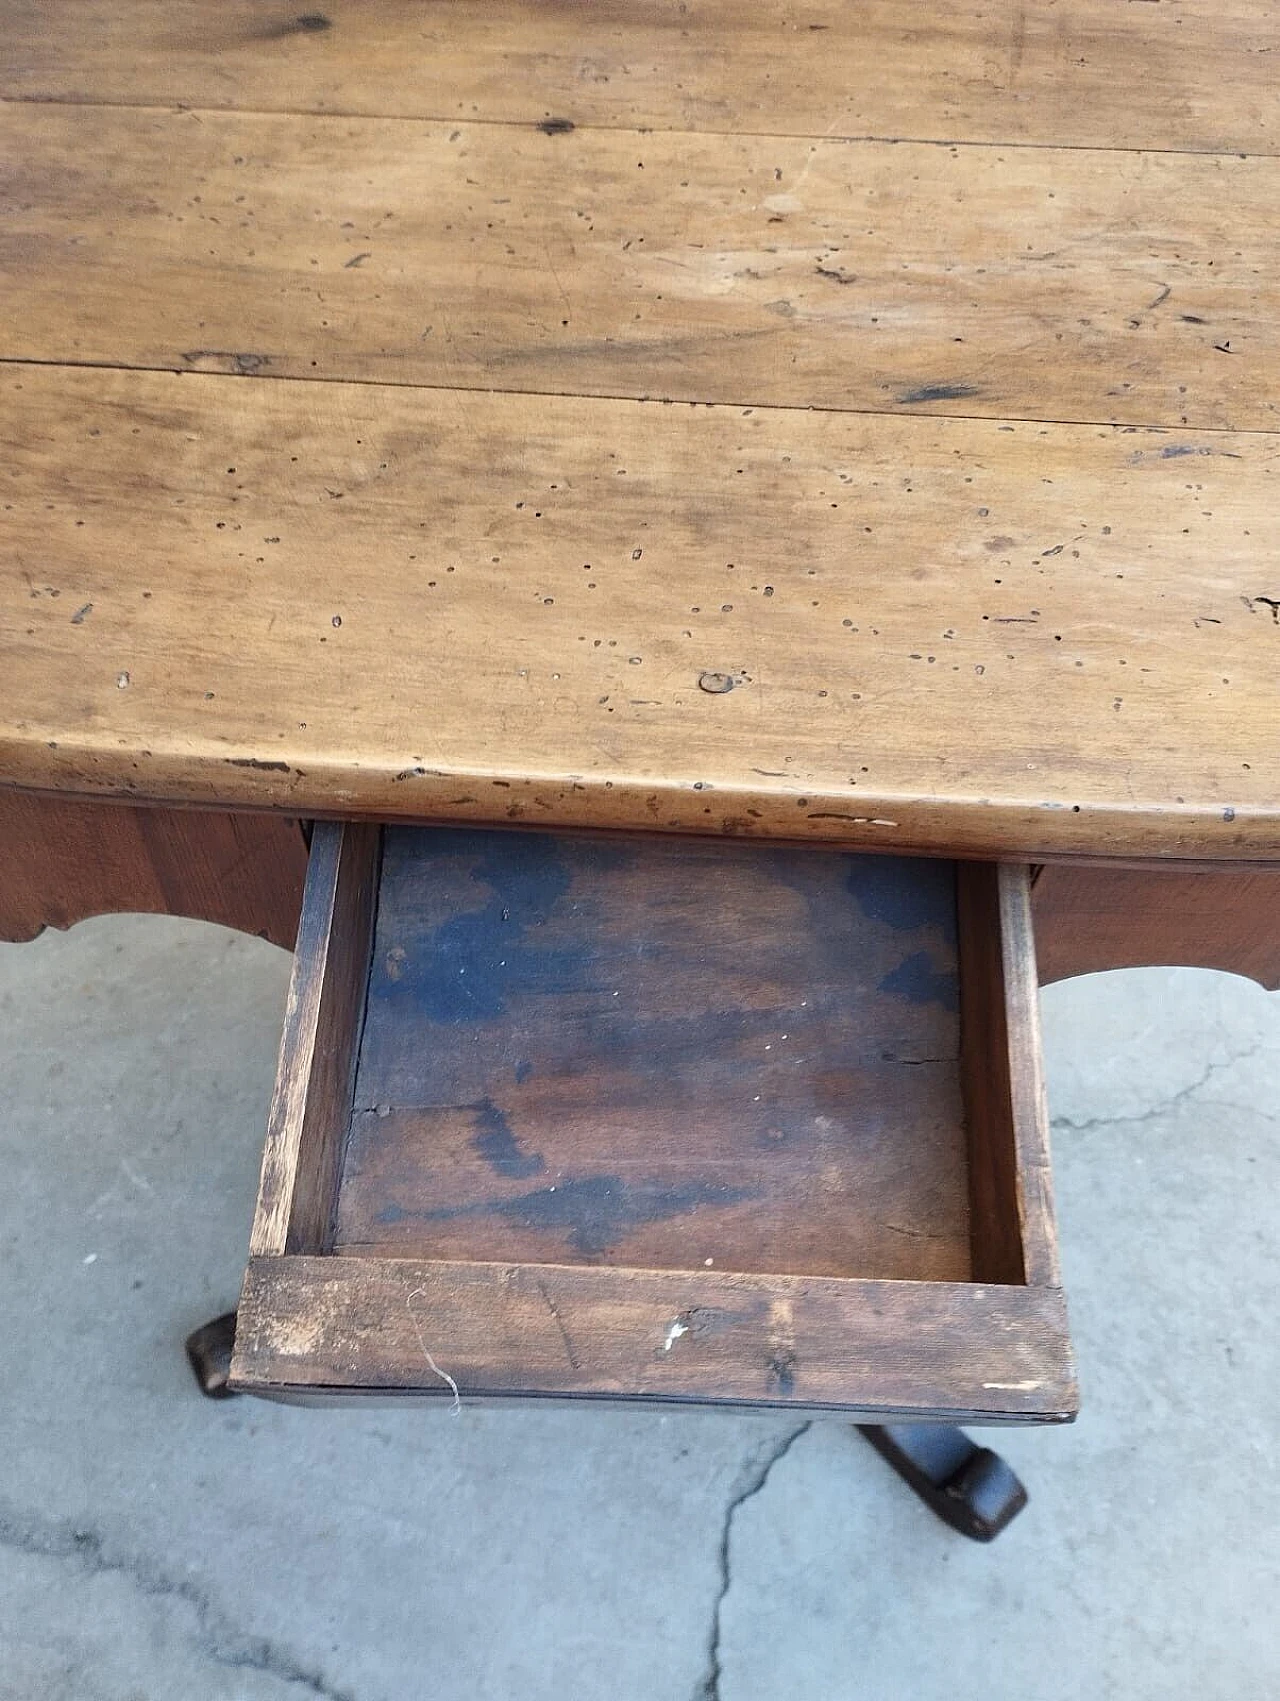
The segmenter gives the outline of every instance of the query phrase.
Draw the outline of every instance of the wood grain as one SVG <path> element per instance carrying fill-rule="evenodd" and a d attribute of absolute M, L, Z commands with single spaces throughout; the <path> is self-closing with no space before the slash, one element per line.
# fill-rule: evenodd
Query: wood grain
<path fill-rule="evenodd" d="M 289 1257 L 251 1260 L 238 1309 L 233 1385 L 245 1392 L 410 1392 L 451 1398 L 442 1370 L 456 1383 L 463 1397 L 585 1397 L 755 1405 L 981 1422 L 1070 1420 L 1079 1404 L 1059 1290 L 941 1283 L 924 1284 L 687 1272 L 378 1259 Z"/>
<path fill-rule="evenodd" d="M 0 940 L 16 942 L 33 939 L 46 927 L 65 929 L 86 918 L 107 913 L 158 913 L 206 921 L 262 937 L 286 949 L 293 949 L 307 865 L 307 849 L 300 823 L 287 817 L 128 806 L 105 800 L 91 802 L 22 793 L 0 787 Z"/>
<path fill-rule="evenodd" d="M 37 100 L 91 100 L 535 122 L 554 117 L 585 125 L 799 134 L 1274 152 L 1277 148 L 1276 11 L 1266 0 L 1184 0 L 1175 5 L 1119 5 L 1103 0 L 938 0 L 924 8 L 887 0 L 808 0 L 801 11 L 784 0 L 453 0 L 328 0 L 318 13 L 252 0 L 226 0 L 216 8 L 190 0 L 6 0 L 0 93 Z"/>
<path fill-rule="evenodd" d="M 1276 439 L 560 399 L 26 367 L 0 377 L 0 773 L 31 787 L 334 814 L 715 832 L 1011 858 L 1061 854 L 1279 858 L 1280 566 L 1275 515 Z"/>
<path fill-rule="evenodd" d="M 1280 230 L 1280 160 L 1172 155 L 583 131 L 558 136 L 504 126 L 18 105 L 0 111 L 0 358 L 710 402 L 1260 430 L 1280 420 L 1280 287 L 1273 261 Z"/>
<path fill-rule="evenodd" d="M 255 1255 L 326 1251 L 331 1243 L 337 1181 L 346 1131 L 366 986 L 377 882 L 379 831 L 374 826 L 320 824 L 316 827 L 280 1046 L 280 1058 L 268 1122 L 250 1251 Z"/>
<path fill-rule="evenodd" d="M 1223 970 L 1251 978 L 1267 988 L 1280 989 L 1280 870 L 1259 869 L 1185 872 L 1162 869 L 1116 869 L 1047 864 L 1038 870 L 1032 893 L 1040 978 L 1043 985 L 1082 974 L 1147 965 L 1178 965 Z"/>
<path fill-rule="evenodd" d="M 965 1280 L 970 1270 L 965 1121 L 960 1089 L 955 873 L 950 863 L 716 843 L 579 839 L 547 834 L 390 829 L 385 833 L 377 922 L 351 1129 L 341 1179 L 334 1250 L 364 1256 L 455 1258 Z"/>
<path fill-rule="evenodd" d="M 975 1281 L 1021 1282 L 1056 1288 L 1061 1283 L 1053 1196 L 1035 948 L 1031 915 L 1029 870 L 1017 865 L 963 864 L 957 869 L 960 966 L 964 990 L 961 1057 L 969 1144 L 972 1274 Z"/>

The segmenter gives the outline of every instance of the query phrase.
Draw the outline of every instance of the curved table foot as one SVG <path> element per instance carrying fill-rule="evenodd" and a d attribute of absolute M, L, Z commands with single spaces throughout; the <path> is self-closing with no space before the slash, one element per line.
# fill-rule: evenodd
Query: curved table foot
<path fill-rule="evenodd" d="M 933 1512 L 957 1532 L 981 1542 L 993 1541 L 1027 1505 L 1028 1495 L 1020 1480 L 997 1454 L 974 1443 L 960 1428 L 939 1424 L 881 1426 L 859 1425 L 860 1432 Z"/>
<path fill-rule="evenodd" d="M 185 1340 L 185 1351 L 200 1390 L 209 1399 L 224 1399 L 236 1397 L 236 1391 L 229 1387 L 230 1366 L 235 1337 L 236 1313 L 232 1310 L 198 1327 Z"/>

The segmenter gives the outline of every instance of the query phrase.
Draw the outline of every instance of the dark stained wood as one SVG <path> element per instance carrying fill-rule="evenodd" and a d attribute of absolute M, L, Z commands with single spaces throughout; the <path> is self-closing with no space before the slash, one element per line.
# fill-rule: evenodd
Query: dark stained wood
<path fill-rule="evenodd" d="M 452 1398 L 451 1379 L 461 1397 L 574 1396 L 826 1409 L 857 1417 L 897 1415 L 979 1422 L 1070 1420 L 1078 1404 L 1062 1293 L 1053 1289 L 560 1266 L 351 1258 L 255 1258 L 249 1265 L 239 1307 L 232 1384 L 243 1391 L 383 1393 L 400 1390 Z"/>
<path fill-rule="evenodd" d="M 1048 1112 L 1043 1080 L 1036 965 L 1027 868 L 1015 865 L 963 864 L 958 867 L 960 964 L 964 983 L 962 1066 L 969 1139 L 972 1273 L 974 1280 L 1056 1286 L 1060 1283 L 1050 1165 Z"/>
<path fill-rule="evenodd" d="M 1125 967 L 1164 964 L 1220 969 L 1248 977 L 1268 988 L 1280 988 L 1280 869 L 1218 870 L 1199 872 L 1054 864 L 1038 869 L 1032 891 L 1040 978 L 1043 985 L 1082 974 Z"/>
<path fill-rule="evenodd" d="M 120 912 L 167 914 L 208 921 L 262 937 L 289 950 L 293 947 L 307 866 L 307 849 L 300 822 L 283 816 L 176 809 L 44 796 L 0 788 L 0 940 L 23 941 L 36 937 L 45 927 L 65 929 L 90 916 Z"/>
<path fill-rule="evenodd" d="M 1023 868 L 957 879 L 953 864 L 783 847 L 397 827 L 374 828 L 318 827 L 255 1226 L 238 1377 L 255 1390 L 449 1387 L 449 1377 L 480 1393 L 770 1400 L 871 1413 L 1064 1415 L 1069 1377 L 1047 1187 L 1014 1169 L 970 1227 L 970 1160 L 1037 1167 L 1045 1158 L 1036 1058 L 1035 979 Z M 979 1132 L 962 1096 L 961 1032 L 985 1071 Z M 1007 1006 L 984 1051 L 969 1004 L 991 998 Z M 995 930 L 995 946 L 971 944 L 981 927 Z"/>
<path fill-rule="evenodd" d="M 696 1267 L 962 1280 L 968 1276 L 965 1135 L 959 1088 L 954 872 L 951 864 L 716 843 L 618 842 L 480 831 L 387 829 L 369 1000 L 335 1246 L 376 1255 Z"/>
<path fill-rule="evenodd" d="M 251 1237 L 252 1254 L 327 1250 L 330 1237 L 335 1195 L 365 997 L 377 880 L 380 831 L 373 825 L 337 826 L 317 824 L 288 998 L 277 1079 L 269 1116 L 257 1211 Z"/>

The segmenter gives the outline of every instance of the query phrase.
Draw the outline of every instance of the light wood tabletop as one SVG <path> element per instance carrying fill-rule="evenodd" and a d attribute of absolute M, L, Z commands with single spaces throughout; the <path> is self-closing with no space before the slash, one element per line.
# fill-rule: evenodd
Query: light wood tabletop
<path fill-rule="evenodd" d="M 0 781 L 40 790 L 324 814 L 714 832 L 973 855 L 1280 860 L 1280 78 L 1280 16 L 1265 0 L 1114 6 L 1102 0 L 847 6 L 835 0 L 369 3 L 0 0 Z"/>

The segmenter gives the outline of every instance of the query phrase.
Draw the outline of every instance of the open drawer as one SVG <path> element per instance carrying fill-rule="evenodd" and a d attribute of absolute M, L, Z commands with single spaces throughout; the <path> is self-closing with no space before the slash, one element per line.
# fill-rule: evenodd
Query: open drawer
<path fill-rule="evenodd" d="M 232 1384 L 245 1392 L 298 1397 L 357 1392 L 724 1402 L 986 1422 L 1065 1420 L 1077 1397 L 1056 1259 L 1027 870 L 742 843 L 325 824 L 316 827 L 237 1335 Z"/>

